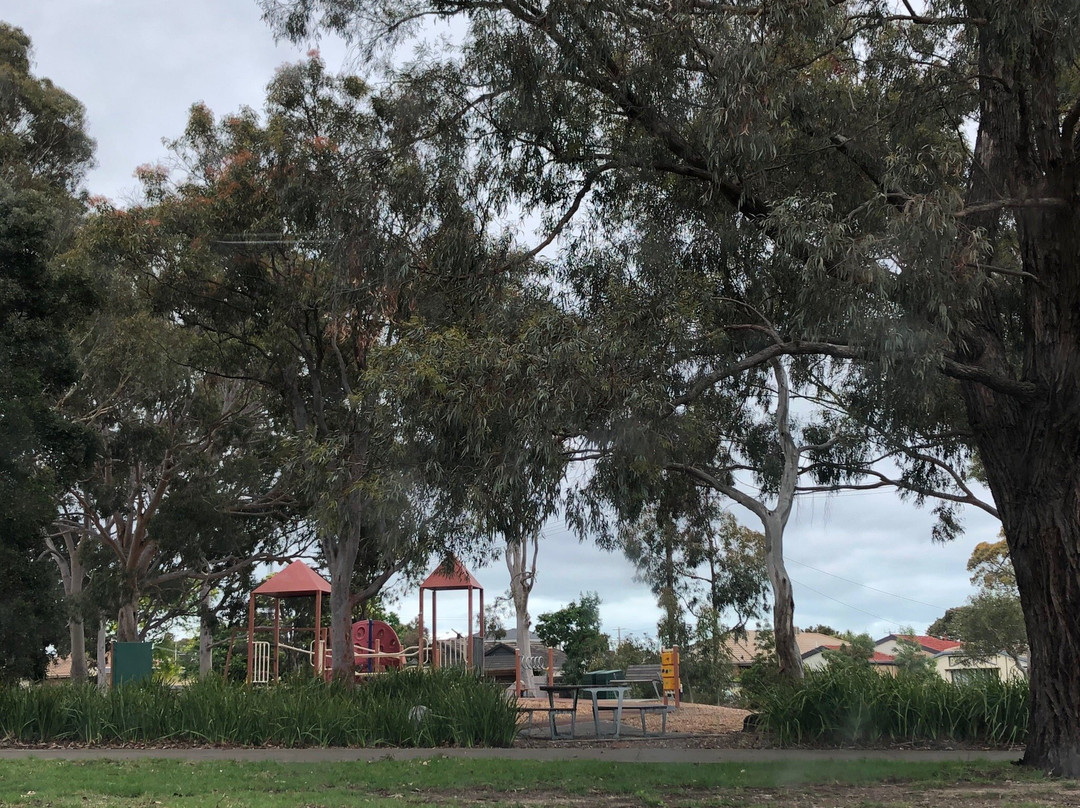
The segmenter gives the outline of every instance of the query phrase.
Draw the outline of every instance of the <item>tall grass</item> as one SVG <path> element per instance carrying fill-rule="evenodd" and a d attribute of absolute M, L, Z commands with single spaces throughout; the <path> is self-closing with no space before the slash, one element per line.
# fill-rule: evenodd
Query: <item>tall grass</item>
<path fill-rule="evenodd" d="M 867 668 L 851 667 L 809 672 L 802 683 L 776 684 L 755 695 L 755 707 L 759 712 L 759 726 L 771 732 L 780 744 L 820 743 L 857 744 L 880 742 L 958 741 L 994 745 L 1023 744 L 1028 716 L 1028 685 L 1025 680 L 993 681 L 960 685 L 936 677 L 888 676 Z"/>
<path fill-rule="evenodd" d="M 0 739 L 27 743 L 77 742 L 90 744 L 176 742 L 257 746 L 510 746 L 516 734 L 515 703 L 506 699 L 502 688 L 461 671 L 447 670 L 390 672 L 361 682 L 353 690 L 313 679 L 260 688 L 212 680 L 177 689 L 155 682 L 126 685 L 101 694 L 93 686 L 13 687 L 0 688 Z"/>

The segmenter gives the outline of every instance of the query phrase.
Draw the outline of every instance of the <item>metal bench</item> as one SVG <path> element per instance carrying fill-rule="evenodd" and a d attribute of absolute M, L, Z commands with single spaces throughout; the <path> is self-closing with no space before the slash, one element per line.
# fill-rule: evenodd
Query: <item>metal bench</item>
<path fill-rule="evenodd" d="M 644 664 L 640 665 L 629 665 L 624 678 L 611 681 L 612 685 L 625 685 L 639 683 L 652 683 L 657 700 L 662 698 L 662 680 L 660 664 Z"/>

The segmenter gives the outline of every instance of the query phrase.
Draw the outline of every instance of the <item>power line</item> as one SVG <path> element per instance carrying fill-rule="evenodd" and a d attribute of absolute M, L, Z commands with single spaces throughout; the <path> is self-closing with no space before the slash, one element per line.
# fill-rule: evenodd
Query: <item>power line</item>
<path fill-rule="evenodd" d="M 873 617 L 890 625 L 900 627 L 901 625 L 899 622 L 889 619 L 839 600 L 799 581 L 791 579 L 793 583 L 795 583 L 819 595 L 848 608 Z"/>
<path fill-rule="evenodd" d="M 789 557 L 787 560 L 809 569 L 875 592 L 944 611 L 946 607 L 928 603 L 886 591 L 822 570 L 805 563 Z"/>

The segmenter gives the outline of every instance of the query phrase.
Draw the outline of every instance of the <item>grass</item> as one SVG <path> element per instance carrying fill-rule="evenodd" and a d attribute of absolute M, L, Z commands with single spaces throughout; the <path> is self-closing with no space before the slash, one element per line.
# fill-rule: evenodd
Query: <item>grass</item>
<path fill-rule="evenodd" d="M 760 714 L 759 725 L 771 732 L 781 745 L 806 743 L 857 744 L 884 742 L 956 741 L 1001 746 L 1019 745 L 1024 742 L 1028 717 L 1028 682 L 1015 680 L 962 685 L 949 683 L 938 677 L 884 676 L 866 666 L 809 672 L 801 684 L 776 684 L 755 694 L 755 708 Z"/>
<path fill-rule="evenodd" d="M 459 670 L 444 669 L 433 672 L 410 670 L 371 677 L 352 690 L 310 679 L 260 689 L 213 680 L 178 689 L 154 682 L 122 686 L 102 695 L 93 686 L 19 687 L 0 688 L 0 739 L 25 743 L 72 742 L 96 744 L 173 742 L 251 746 L 272 745 L 290 747 L 323 746 L 509 746 L 515 737 L 516 712 L 499 687 Z"/>
<path fill-rule="evenodd" d="M 757 805 L 761 790 L 808 790 L 827 787 L 833 804 L 861 804 L 836 801 L 842 789 L 878 784 L 903 784 L 910 790 L 991 784 L 997 794 L 1007 793 L 1007 782 L 1039 783 L 1039 775 L 997 763 L 911 763 L 888 761 L 820 761 L 789 764 L 634 764 L 593 761 L 517 761 L 436 757 L 428 760 L 300 764 L 225 761 L 195 762 L 168 760 L 108 761 L 48 761 L 36 759 L 0 761 L 0 806 L 52 806 L 56 808 L 107 806 L 122 808 L 162 805 L 171 808 L 283 808 L 287 806 L 373 806 L 484 803 L 491 806 L 548 804 L 557 799 L 567 804 L 641 806 Z"/>

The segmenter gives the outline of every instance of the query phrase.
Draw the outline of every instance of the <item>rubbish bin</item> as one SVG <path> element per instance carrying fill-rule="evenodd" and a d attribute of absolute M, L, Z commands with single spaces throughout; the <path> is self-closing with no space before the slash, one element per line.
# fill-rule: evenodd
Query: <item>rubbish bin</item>
<path fill-rule="evenodd" d="M 623 670 L 599 670 L 586 672 L 583 677 L 583 684 L 592 685 L 599 685 L 606 684 L 614 680 L 623 678 L 624 674 Z M 597 698 L 610 699 L 617 698 L 617 691 L 598 691 Z"/>
<path fill-rule="evenodd" d="M 149 678 L 152 672 L 152 642 L 114 642 L 113 647 L 112 674 L 112 684 L 115 686 L 131 682 L 135 682 Z"/>

